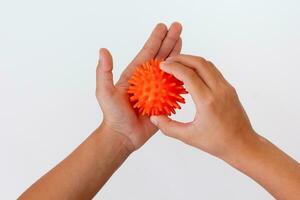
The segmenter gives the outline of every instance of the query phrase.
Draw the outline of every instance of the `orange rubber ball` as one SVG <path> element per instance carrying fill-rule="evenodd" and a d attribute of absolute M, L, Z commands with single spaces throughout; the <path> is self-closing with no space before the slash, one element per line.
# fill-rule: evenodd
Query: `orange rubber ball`
<path fill-rule="evenodd" d="M 171 113 L 176 114 L 175 109 L 182 109 L 178 103 L 185 103 L 185 99 L 179 94 L 186 94 L 188 93 L 183 86 L 183 82 L 177 79 L 172 75 L 165 72 L 160 69 L 160 61 L 156 60 L 151 60 L 136 68 L 129 82 L 130 85 L 128 89 L 129 99 L 132 104 L 134 109 L 137 109 L 140 114 L 149 116 L 154 115 L 171 115 Z"/>

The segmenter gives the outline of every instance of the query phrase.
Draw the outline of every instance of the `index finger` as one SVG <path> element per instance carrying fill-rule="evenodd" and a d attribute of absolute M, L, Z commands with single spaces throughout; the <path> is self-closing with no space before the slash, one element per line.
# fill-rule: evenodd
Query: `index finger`
<path fill-rule="evenodd" d="M 175 77 L 183 82 L 187 90 L 191 95 L 196 105 L 198 105 L 198 102 L 202 101 L 207 95 L 209 95 L 210 90 L 209 89 L 198 74 L 192 69 L 182 64 L 177 62 L 165 61 L 160 64 L 160 68 L 164 71 L 175 76 Z"/>
<path fill-rule="evenodd" d="M 181 54 L 176 56 L 168 58 L 167 60 L 169 61 L 178 62 L 189 67 L 194 69 L 208 86 L 209 88 L 213 88 L 217 87 L 219 82 L 224 80 L 224 79 L 220 71 L 213 65 L 208 61 L 201 57 L 191 55 L 187 55 Z"/>

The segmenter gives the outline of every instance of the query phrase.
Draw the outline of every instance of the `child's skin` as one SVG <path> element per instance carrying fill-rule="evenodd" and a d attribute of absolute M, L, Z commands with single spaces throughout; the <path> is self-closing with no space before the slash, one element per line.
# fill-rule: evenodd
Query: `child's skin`
<path fill-rule="evenodd" d="M 101 188 L 118 167 L 124 162 L 129 155 L 141 146 L 159 129 L 168 136 L 173 137 L 202 150 L 223 160 L 259 183 L 277 199 L 300 199 L 300 164 L 294 160 L 264 138 L 255 133 L 234 89 L 224 78 L 215 66 L 210 62 L 200 57 L 188 55 L 180 55 L 181 45 L 180 33 L 182 29 L 180 23 L 173 23 L 169 29 L 163 24 L 158 24 L 153 31 L 143 48 L 125 70 L 116 84 L 113 84 L 112 75 L 112 58 L 107 49 L 100 49 L 100 59 L 97 69 L 97 80 L 96 95 L 103 113 L 103 120 L 100 126 L 72 153 L 54 168 L 35 183 L 18 198 L 21 199 L 91 199 Z M 135 67 L 152 58 L 166 60 L 161 65 L 161 69 L 173 75 L 184 82 L 187 89 L 191 95 L 195 104 L 197 113 L 193 121 L 188 123 L 183 123 L 174 121 L 165 116 L 152 116 L 151 120 L 147 117 L 137 116 L 128 100 L 126 92 L 128 85 L 128 80 Z"/>

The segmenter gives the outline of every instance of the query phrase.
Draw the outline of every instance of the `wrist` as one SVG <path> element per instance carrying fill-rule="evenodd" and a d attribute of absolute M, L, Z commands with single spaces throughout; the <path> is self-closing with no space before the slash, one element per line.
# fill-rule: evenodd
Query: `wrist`
<path fill-rule="evenodd" d="M 128 154 L 131 154 L 135 149 L 135 148 L 129 137 L 118 131 L 114 129 L 105 122 L 103 121 L 100 125 L 95 132 L 99 134 L 103 135 L 110 138 L 110 140 L 112 143 L 116 143 L 118 144 L 120 148 L 124 149 Z"/>
<path fill-rule="evenodd" d="M 249 131 L 243 133 L 242 136 L 237 139 L 231 146 L 228 151 L 227 151 L 219 158 L 221 159 L 237 168 L 240 168 L 240 164 L 245 161 L 243 160 L 245 159 L 249 159 L 248 157 L 251 155 L 255 154 L 255 153 L 259 148 L 257 147 L 262 146 L 263 146 L 264 141 L 262 137 L 259 135 L 253 130 L 249 130 Z"/>

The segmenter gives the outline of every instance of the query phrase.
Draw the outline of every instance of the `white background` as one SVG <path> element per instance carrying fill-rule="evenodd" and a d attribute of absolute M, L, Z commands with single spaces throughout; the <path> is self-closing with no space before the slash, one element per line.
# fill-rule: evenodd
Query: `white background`
<path fill-rule="evenodd" d="M 0 0 L 0 168 L 0 199 L 14 199 L 31 184 L 65 157 L 93 131 L 101 121 L 102 115 L 94 97 L 95 83 L 95 67 L 99 47 L 108 47 L 114 56 L 114 74 L 115 80 L 141 47 L 156 23 L 163 22 L 169 25 L 173 21 L 179 21 L 184 25 L 183 40 L 183 52 L 203 56 L 213 61 L 236 88 L 255 129 L 296 159 L 300 161 L 300 133 L 299 129 L 300 115 L 300 82 L 299 78 L 300 58 L 300 3 L 296 0 L 278 0 L 226 1 L 206 0 L 180 1 L 176 0 L 128 1 L 70 1 L 53 0 L 49 1 L 33 0 L 22 1 L 8 0 Z M 198 150 L 158 133 L 130 157 L 113 176 L 95 198 L 108 200 L 121 199 L 135 200 L 140 199 L 273 199 L 259 185 L 225 163 Z M 188 102 L 174 118 L 185 121 L 192 119 L 194 111 L 193 104 L 188 96 Z"/>

